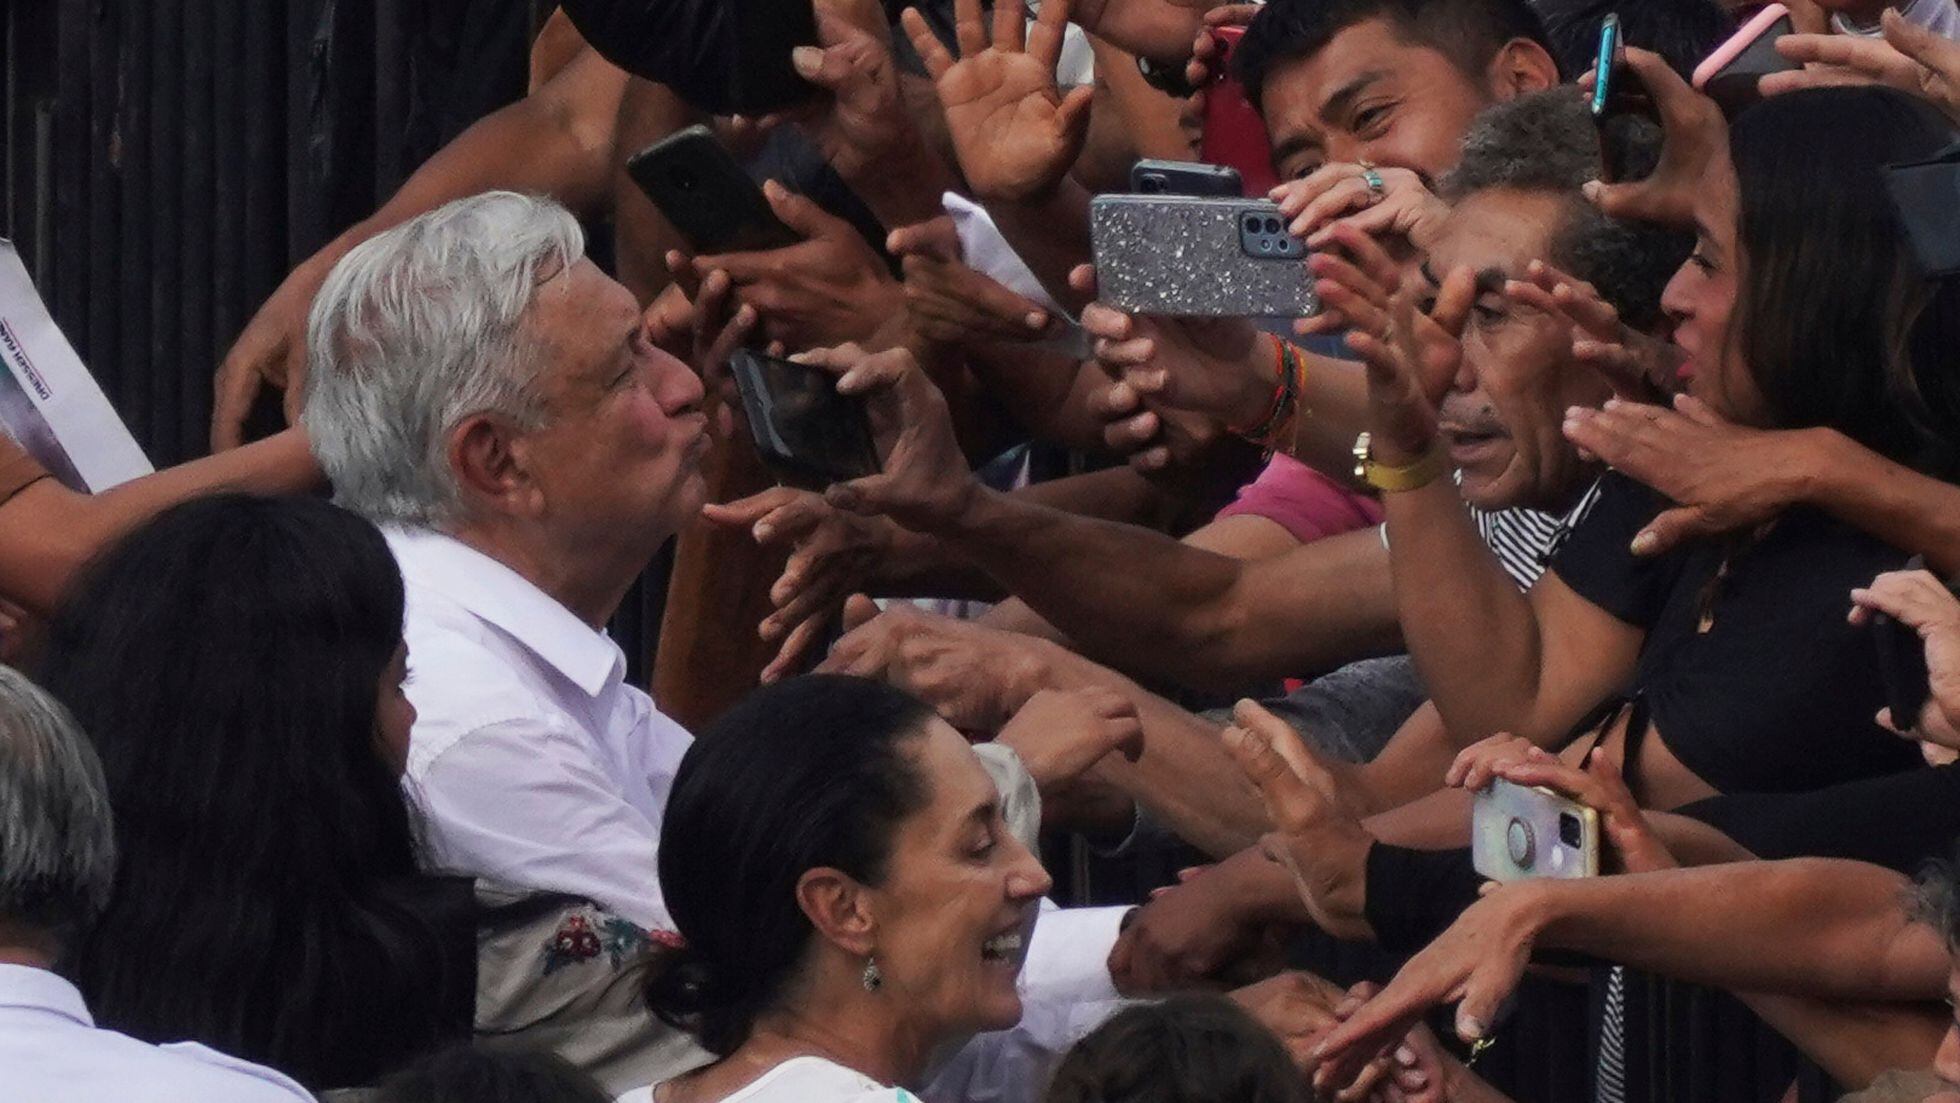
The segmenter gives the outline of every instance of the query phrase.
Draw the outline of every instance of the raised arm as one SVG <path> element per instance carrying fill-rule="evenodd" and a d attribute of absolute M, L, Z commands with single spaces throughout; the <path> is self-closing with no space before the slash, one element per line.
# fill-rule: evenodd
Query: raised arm
<path fill-rule="evenodd" d="M 1910 1001 L 1944 998 L 1950 959 L 1938 933 L 1912 918 L 1907 879 L 1882 867 L 1835 859 L 1797 859 L 1774 862 L 1751 862 L 1570 881 L 1528 881 L 1498 888 L 1465 912 L 1447 932 L 1409 962 L 1380 996 L 1324 1041 L 1325 1053 L 1342 1065 L 1359 1063 L 1431 1007 L 1458 1002 L 1457 1031 L 1466 1038 L 1482 1037 L 1504 998 L 1514 989 L 1535 949 L 1568 949 L 1693 983 L 1744 991 L 1840 1000 Z"/>
<path fill-rule="evenodd" d="M 198 496 L 225 491 L 247 491 L 268 494 L 305 492 L 321 485 L 323 478 L 310 454 L 303 430 L 289 430 L 230 452 L 193 461 L 130 481 L 97 495 L 76 493 L 51 478 L 40 478 L 0 504 L 0 595 L 43 617 L 53 610 L 76 571 L 130 530 L 169 507 Z M 19 448 L 0 434 L 0 461 Z"/>
<path fill-rule="evenodd" d="M 611 179 L 615 127 L 628 76 L 587 47 L 533 94 L 478 121 L 423 164 L 377 212 L 349 228 L 294 269 L 255 314 L 218 369 L 211 436 L 214 451 L 242 444 L 245 421 L 263 385 L 284 388 L 288 423 L 295 421 L 305 372 L 304 328 L 312 300 L 334 264 L 356 245 L 389 228 L 451 200 L 497 188 L 548 194 L 576 209 L 591 210 L 606 197 Z"/>

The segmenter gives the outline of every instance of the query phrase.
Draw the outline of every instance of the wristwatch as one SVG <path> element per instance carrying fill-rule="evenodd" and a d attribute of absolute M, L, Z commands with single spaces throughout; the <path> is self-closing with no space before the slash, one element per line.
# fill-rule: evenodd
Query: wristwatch
<path fill-rule="evenodd" d="M 1448 465 L 1446 453 L 1435 441 L 1422 456 L 1411 463 L 1395 466 L 1378 463 L 1372 456 L 1371 433 L 1363 431 L 1357 438 L 1353 447 L 1353 454 L 1356 461 L 1355 477 L 1365 484 L 1385 493 L 1412 491 L 1428 485 L 1446 472 Z"/>

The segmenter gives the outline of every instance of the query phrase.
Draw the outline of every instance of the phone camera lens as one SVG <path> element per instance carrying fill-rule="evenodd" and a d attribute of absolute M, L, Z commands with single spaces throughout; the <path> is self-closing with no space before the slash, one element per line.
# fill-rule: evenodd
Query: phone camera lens
<path fill-rule="evenodd" d="M 1140 191 L 1146 194 L 1163 194 L 1166 190 L 1166 178 L 1160 173 L 1150 173 L 1142 176 L 1140 183 Z"/>
<path fill-rule="evenodd" d="M 1568 848 L 1576 849 L 1580 847 L 1582 842 L 1582 828 L 1578 817 L 1570 813 L 1561 813 L 1559 819 L 1559 834 L 1561 843 Z"/>
<path fill-rule="evenodd" d="M 1263 228 L 1266 233 L 1273 234 L 1277 234 L 1281 232 L 1282 226 L 1278 218 L 1265 218 Z"/>
<path fill-rule="evenodd" d="M 1262 223 L 1261 217 L 1254 215 L 1249 215 L 1244 218 L 1244 224 L 1245 228 L 1248 233 L 1256 234 L 1260 232 Z"/>
<path fill-rule="evenodd" d="M 1261 238 L 1259 242 L 1260 252 L 1268 254 L 1272 253 L 1274 248 L 1274 242 L 1267 238 Z"/>

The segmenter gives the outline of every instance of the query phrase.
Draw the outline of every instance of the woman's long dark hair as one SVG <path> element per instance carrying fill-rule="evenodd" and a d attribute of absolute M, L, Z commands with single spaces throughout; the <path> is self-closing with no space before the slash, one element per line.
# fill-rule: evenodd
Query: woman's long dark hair
<path fill-rule="evenodd" d="M 1887 88 L 1824 88 L 1772 97 L 1737 117 L 1730 142 L 1740 193 L 1738 299 L 1731 326 L 1733 340 L 1767 405 L 1772 428 L 1833 427 L 1874 451 L 1935 477 L 1953 478 L 1960 442 L 1960 280 L 1926 280 L 1917 270 L 1884 186 L 1884 166 L 1929 157 L 1954 139 L 1946 119 L 1925 102 Z"/>
<path fill-rule="evenodd" d="M 227 495 L 180 505 L 133 534 L 92 566 L 52 623 L 42 682 L 71 709 L 102 754 L 122 857 L 110 906 L 79 948 L 71 971 L 103 1025 L 157 1042 L 188 1039 L 279 1068 L 318 1089 L 366 1083 L 437 1042 L 468 1036 L 473 1017 L 474 949 L 468 883 L 420 876 L 410 812 L 377 744 L 377 687 L 402 637 L 404 588 L 391 554 L 374 526 L 320 500 Z"/>
<path fill-rule="evenodd" d="M 724 1056 L 747 1040 L 757 1016 L 775 1006 L 805 955 L 814 929 L 795 898 L 797 881 L 809 870 L 828 866 L 871 886 L 882 882 L 897 823 L 927 802 L 930 792 L 903 747 L 922 733 L 934 714 L 923 703 L 882 683 L 840 675 L 807 675 L 758 690 L 733 707 L 691 746 L 682 760 L 663 818 L 658 870 L 664 897 L 686 946 L 655 963 L 645 996 L 658 1018 L 697 1037 L 707 1050 Z"/>

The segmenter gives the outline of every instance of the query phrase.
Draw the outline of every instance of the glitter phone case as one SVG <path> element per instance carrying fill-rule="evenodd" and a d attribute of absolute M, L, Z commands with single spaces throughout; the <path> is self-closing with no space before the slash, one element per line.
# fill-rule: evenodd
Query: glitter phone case
<path fill-rule="evenodd" d="M 1318 308 L 1313 277 L 1305 265 L 1305 246 L 1286 231 L 1286 221 L 1275 204 L 1263 200 L 1156 195 L 1104 195 L 1091 201 L 1091 231 L 1100 299 L 1127 312 L 1192 317 L 1304 317 Z"/>

